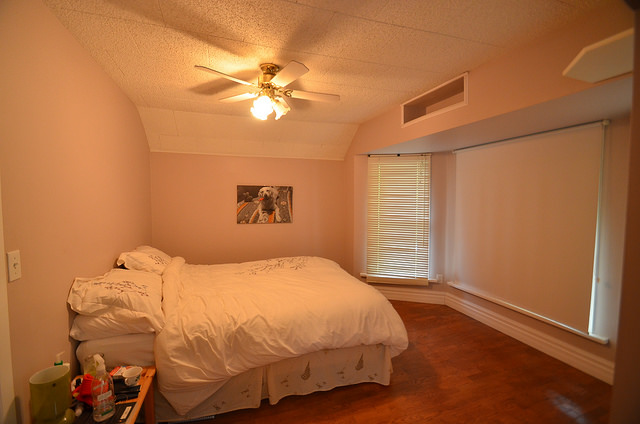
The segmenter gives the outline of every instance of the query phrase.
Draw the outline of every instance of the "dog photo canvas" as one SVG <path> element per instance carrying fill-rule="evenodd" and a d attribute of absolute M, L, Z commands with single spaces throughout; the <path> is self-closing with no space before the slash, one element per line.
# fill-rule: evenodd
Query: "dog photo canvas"
<path fill-rule="evenodd" d="M 237 185 L 237 224 L 292 223 L 293 187 L 289 186 L 247 185 Z"/>

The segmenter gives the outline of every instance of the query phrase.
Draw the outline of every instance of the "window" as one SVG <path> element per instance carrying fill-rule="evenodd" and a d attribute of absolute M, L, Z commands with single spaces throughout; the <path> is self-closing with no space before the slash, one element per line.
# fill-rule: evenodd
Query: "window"
<path fill-rule="evenodd" d="M 366 267 L 367 281 L 406 284 L 427 284 L 429 268 L 430 188 L 430 154 L 429 155 L 370 156 L 368 160 L 367 242 L 367 262 Z"/>
<path fill-rule="evenodd" d="M 597 236 L 602 154 L 605 133 L 603 123 L 590 124 L 542 133 L 456 151 L 456 172 L 454 234 L 455 287 L 579 334 L 590 334 L 590 322 L 599 271 L 597 265 Z"/>

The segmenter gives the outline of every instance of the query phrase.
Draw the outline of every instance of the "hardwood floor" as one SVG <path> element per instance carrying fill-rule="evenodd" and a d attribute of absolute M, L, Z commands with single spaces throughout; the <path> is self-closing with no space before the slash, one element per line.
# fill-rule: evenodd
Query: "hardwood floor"
<path fill-rule="evenodd" d="M 603 423 L 608 422 L 611 386 L 529 347 L 446 306 L 393 301 L 407 328 L 410 343 L 408 349 L 393 360 L 394 371 L 390 386 L 367 384 L 338 388 L 331 391 L 285 398 L 272 407 L 264 400 L 260 408 L 226 413 L 215 417 L 210 424 L 241 423 L 455 423 Z"/>

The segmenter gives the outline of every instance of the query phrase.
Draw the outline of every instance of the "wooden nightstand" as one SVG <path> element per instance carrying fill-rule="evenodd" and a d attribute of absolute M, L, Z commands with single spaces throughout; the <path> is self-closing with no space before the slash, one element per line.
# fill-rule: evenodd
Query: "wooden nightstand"
<path fill-rule="evenodd" d="M 155 366 L 142 367 L 144 368 L 139 382 L 140 390 L 138 398 L 122 402 L 123 403 L 136 401 L 124 424 L 131 424 L 135 423 L 137 417 L 142 407 L 144 407 L 145 424 L 155 424 L 155 408 L 154 391 L 152 385 L 156 370 Z"/>

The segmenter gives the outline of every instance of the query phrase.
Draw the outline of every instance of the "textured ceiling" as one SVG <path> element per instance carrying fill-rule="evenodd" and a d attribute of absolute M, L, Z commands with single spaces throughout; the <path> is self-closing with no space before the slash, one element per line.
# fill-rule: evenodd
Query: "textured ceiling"
<path fill-rule="evenodd" d="M 591 9 L 599 0 L 273 0 L 43 0 L 52 11 L 139 108 L 152 151 L 338 159 L 343 157 L 359 124 L 505 52 L 555 29 Z M 284 67 L 292 59 L 303 63 L 311 70 L 287 88 L 341 95 L 339 104 L 290 99 L 291 112 L 279 121 L 260 122 L 250 117 L 250 101 L 231 104 L 218 102 L 220 98 L 242 93 L 242 86 L 193 66 L 203 65 L 251 82 L 257 81 L 260 63 L 271 62 Z"/>

